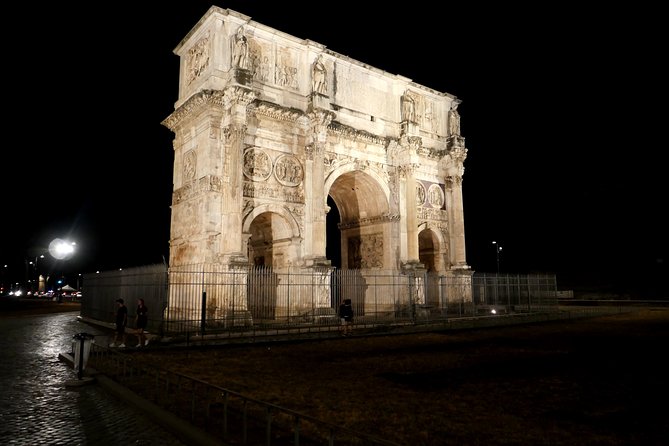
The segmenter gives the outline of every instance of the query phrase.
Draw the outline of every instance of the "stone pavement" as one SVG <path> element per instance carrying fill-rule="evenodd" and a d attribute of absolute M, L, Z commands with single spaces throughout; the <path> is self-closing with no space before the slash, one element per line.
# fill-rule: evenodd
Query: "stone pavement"
<path fill-rule="evenodd" d="M 65 385 L 77 379 L 77 374 L 70 365 L 60 360 L 58 355 L 71 352 L 72 338 L 77 333 L 84 332 L 95 335 L 97 341 L 107 343 L 109 334 L 76 320 L 79 311 L 44 315 L 0 318 L 0 345 L 5 356 L 0 364 L 0 445 L 144 445 L 179 446 L 193 444 L 184 442 L 183 433 L 167 430 L 162 423 L 156 422 L 155 413 L 149 415 L 123 397 L 122 391 L 112 393 L 98 381 L 79 386 Z"/>

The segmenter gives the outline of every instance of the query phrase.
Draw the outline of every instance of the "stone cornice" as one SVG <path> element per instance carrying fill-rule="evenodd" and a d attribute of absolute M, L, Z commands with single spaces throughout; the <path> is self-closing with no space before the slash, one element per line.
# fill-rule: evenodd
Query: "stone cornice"
<path fill-rule="evenodd" d="M 336 121 L 333 121 L 328 127 L 329 133 L 354 141 L 361 141 L 382 146 L 385 148 L 387 139 L 371 133 L 353 128 Z"/>
<path fill-rule="evenodd" d="M 376 217 L 367 218 L 354 221 L 339 225 L 339 229 L 348 229 L 372 224 L 388 222 L 399 221 L 401 217 L 397 214 L 386 213 Z"/>
<path fill-rule="evenodd" d="M 175 132 L 178 125 L 186 116 L 190 115 L 201 108 L 213 105 L 221 108 L 224 104 L 224 92 L 217 90 L 202 90 L 190 98 L 169 116 L 160 123 Z"/>
<path fill-rule="evenodd" d="M 271 118 L 279 121 L 290 122 L 296 122 L 300 117 L 304 116 L 303 112 L 297 109 L 283 107 L 270 102 L 258 100 L 249 107 L 249 112 L 253 113 L 257 116 L 262 116 Z"/>

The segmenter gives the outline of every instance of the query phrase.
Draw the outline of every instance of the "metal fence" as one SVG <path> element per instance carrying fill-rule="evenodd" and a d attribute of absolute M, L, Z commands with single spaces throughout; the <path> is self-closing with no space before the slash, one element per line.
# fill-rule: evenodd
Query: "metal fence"
<path fill-rule="evenodd" d="M 149 265 L 113 271 L 101 272 L 84 276 L 84 290 L 81 302 L 81 316 L 98 321 L 107 322 L 112 328 L 114 324 L 116 311 L 116 299 L 123 298 L 128 308 L 128 314 L 129 328 L 134 328 L 137 300 L 142 297 L 149 311 L 149 318 L 147 329 L 152 332 L 162 334 L 163 312 L 167 305 L 168 274 L 166 266 L 162 264 Z"/>
<path fill-rule="evenodd" d="M 554 275 L 505 275 L 478 273 L 436 275 L 417 270 L 407 271 L 318 269 L 224 268 L 219 266 L 167 268 L 159 264 L 91 275 L 84 278 L 86 285 L 81 313 L 83 317 L 112 323 L 115 315 L 115 300 L 122 296 L 128 305 L 130 321 L 134 321 L 134 312 L 137 298 L 143 298 L 149 310 L 148 330 L 161 336 L 196 335 L 257 331 L 276 332 L 290 330 L 304 332 L 330 331 L 339 327 L 338 307 L 345 298 L 351 299 L 354 311 L 354 325 L 375 326 L 394 324 L 412 324 L 488 314 L 557 311 L 557 283 Z"/>
<path fill-rule="evenodd" d="M 396 443 L 366 434 L 270 403 L 261 401 L 227 389 L 182 374 L 157 367 L 135 356 L 127 355 L 111 349 L 92 345 L 88 364 L 148 400 L 196 426 L 228 444 L 280 446 L 352 445 L 387 446 L 400 446 Z"/>

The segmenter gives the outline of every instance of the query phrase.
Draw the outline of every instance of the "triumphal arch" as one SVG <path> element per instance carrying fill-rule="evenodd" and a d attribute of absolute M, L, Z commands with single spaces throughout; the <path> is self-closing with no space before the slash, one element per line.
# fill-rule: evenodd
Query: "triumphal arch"
<path fill-rule="evenodd" d="M 471 275 L 466 260 L 462 184 L 467 149 L 460 133 L 459 99 L 450 94 L 437 91 L 329 50 L 322 44 L 298 38 L 263 25 L 236 11 L 212 7 L 173 51 L 180 57 L 179 93 L 174 112 L 162 122 L 174 133 L 174 162 L 169 267 L 197 266 L 205 270 L 225 270 L 261 265 L 278 270 L 284 268 L 315 269 L 333 266 L 327 255 L 328 232 L 338 231 L 341 269 L 406 271 L 419 269 L 446 275 Z M 335 206 L 340 219 L 333 228 L 327 217 Z M 218 306 L 224 310 L 231 297 L 221 296 Z"/>

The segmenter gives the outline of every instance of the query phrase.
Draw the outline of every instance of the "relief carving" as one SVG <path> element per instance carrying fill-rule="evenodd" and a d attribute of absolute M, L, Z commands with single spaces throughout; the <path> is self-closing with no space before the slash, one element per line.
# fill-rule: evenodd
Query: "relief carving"
<path fill-rule="evenodd" d="M 190 181 L 194 179 L 196 175 L 197 156 L 194 150 L 190 150 L 184 154 L 183 159 L 183 174 L 184 182 Z"/>
<path fill-rule="evenodd" d="M 276 185 L 271 185 L 265 182 L 259 182 L 245 181 L 243 187 L 243 196 L 251 198 L 262 198 L 277 199 L 293 203 L 304 203 L 304 194 L 301 188 L 288 188 Z"/>
<path fill-rule="evenodd" d="M 295 89 L 298 89 L 298 79 L 297 77 L 298 69 L 292 61 L 288 50 L 280 50 L 279 56 L 280 60 L 275 64 L 275 84 L 283 87 L 287 87 Z"/>
<path fill-rule="evenodd" d="M 435 221 L 447 221 L 447 215 L 446 211 L 438 209 L 426 207 L 417 207 L 417 219 Z"/>
<path fill-rule="evenodd" d="M 293 187 L 297 186 L 303 181 L 303 169 L 298 159 L 292 155 L 281 155 L 276 160 L 274 168 L 274 175 L 281 185 Z"/>
<path fill-rule="evenodd" d="M 172 204 L 175 205 L 197 196 L 202 193 L 209 192 L 222 192 L 222 180 L 219 176 L 206 175 L 198 180 L 189 182 L 173 192 L 172 200 Z"/>
<path fill-rule="evenodd" d="M 422 183 L 418 181 L 416 184 L 416 203 L 418 206 L 422 206 L 425 202 L 426 198 L 426 192 L 425 187 Z"/>
<path fill-rule="evenodd" d="M 260 44 L 255 41 L 249 41 L 249 60 L 248 64 L 250 73 L 252 78 L 265 83 L 269 78 L 269 72 L 270 68 L 269 57 L 266 55 L 269 51 Z"/>
<path fill-rule="evenodd" d="M 428 193 L 428 200 L 431 206 L 438 209 L 443 208 L 444 200 L 444 194 L 440 185 L 436 184 L 432 184 L 429 188 Z"/>
<path fill-rule="evenodd" d="M 186 61 L 187 83 L 190 84 L 206 70 L 209 64 L 209 33 L 207 32 L 206 36 L 196 42 L 188 52 Z"/>
<path fill-rule="evenodd" d="M 369 234 L 348 238 L 348 267 L 354 269 L 379 268 L 383 268 L 383 236 L 381 233 Z"/>
<path fill-rule="evenodd" d="M 410 90 L 406 90 L 400 98 L 401 122 L 411 122 L 417 124 L 422 128 L 431 132 L 437 132 L 439 128 L 440 117 L 434 102 Z"/>
<path fill-rule="evenodd" d="M 244 152 L 243 159 L 243 172 L 245 176 L 254 181 L 264 181 L 268 179 L 272 172 L 272 162 L 268 154 L 264 150 L 256 148 L 249 148 Z"/>

